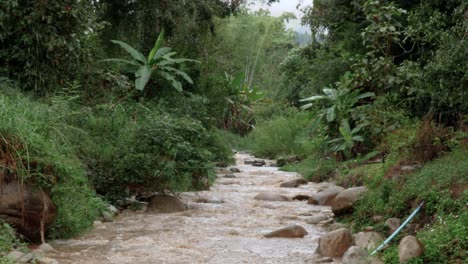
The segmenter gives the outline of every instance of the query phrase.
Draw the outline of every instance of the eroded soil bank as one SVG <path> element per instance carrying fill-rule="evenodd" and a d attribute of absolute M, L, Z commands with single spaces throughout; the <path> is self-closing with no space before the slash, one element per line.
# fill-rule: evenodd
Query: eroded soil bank
<path fill-rule="evenodd" d="M 269 166 L 257 167 L 244 164 L 244 160 L 252 157 L 246 154 L 236 154 L 237 166 L 241 172 L 234 174 L 236 178 L 223 178 L 224 174 L 219 174 L 216 182 L 209 191 L 193 193 L 183 193 L 179 196 L 189 209 L 181 213 L 161 214 L 138 213 L 127 211 L 122 213 L 114 222 L 104 223 L 82 237 L 70 240 L 59 240 L 52 243 L 57 252 L 47 255 L 61 263 L 84 263 L 88 264 L 117 263 L 224 263 L 315 263 L 318 258 L 314 253 L 320 236 L 327 231 L 316 225 L 306 224 L 305 219 L 321 214 L 331 215 L 330 207 L 309 205 L 304 201 L 274 202 L 253 200 L 254 196 L 261 192 L 279 193 L 291 197 L 300 194 L 309 195 L 316 192 L 325 184 L 308 183 L 297 188 L 280 188 L 279 183 L 299 177 L 296 173 L 278 171 L 278 168 Z M 264 238 L 264 234 L 291 224 L 296 224 L 305 228 L 309 234 L 303 238 Z M 200 197 L 216 203 L 198 203 Z"/>

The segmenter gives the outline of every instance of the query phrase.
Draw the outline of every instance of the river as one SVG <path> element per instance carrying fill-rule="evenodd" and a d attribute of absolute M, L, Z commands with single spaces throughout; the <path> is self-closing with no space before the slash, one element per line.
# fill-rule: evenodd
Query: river
<path fill-rule="evenodd" d="M 236 154 L 236 166 L 241 172 L 235 174 L 236 178 L 225 178 L 221 174 L 209 191 L 182 193 L 179 198 L 189 207 L 187 211 L 170 214 L 153 214 L 141 212 L 123 211 L 114 222 L 103 223 L 90 232 L 78 238 L 69 240 L 59 240 L 50 242 L 57 252 L 47 254 L 47 257 L 54 258 L 60 263 L 86 264 L 165 263 L 169 264 L 202 263 L 224 264 L 245 263 L 315 263 L 319 257 L 314 254 L 318 244 L 318 238 L 326 232 L 325 228 L 308 224 L 303 220 L 319 214 L 331 215 L 330 207 L 309 205 L 304 201 L 278 202 L 253 200 L 254 196 L 261 192 L 279 193 L 291 197 L 299 194 L 310 195 L 320 189 L 324 184 L 309 183 L 296 188 L 279 188 L 280 183 L 300 176 L 295 173 L 279 171 L 276 167 L 268 166 L 271 161 L 267 161 L 267 166 L 256 167 L 244 164 L 244 160 L 254 158 L 246 154 Z M 309 234 L 303 238 L 263 238 L 264 234 L 290 224 L 296 224 L 305 228 Z M 223 200 L 225 203 L 196 203 L 201 198 L 217 201 Z"/>

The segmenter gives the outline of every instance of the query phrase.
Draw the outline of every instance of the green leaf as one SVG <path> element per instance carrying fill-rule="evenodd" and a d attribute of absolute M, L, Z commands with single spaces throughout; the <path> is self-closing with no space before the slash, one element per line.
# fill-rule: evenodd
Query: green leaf
<path fill-rule="evenodd" d="M 178 75 L 185 79 L 188 83 L 193 84 L 193 80 L 184 72 L 179 70 L 172 67 L 164 67 L 164 69 L 169 71 L 173 72 Z"/>
<path fill-rule="evenodd" d="M 325 98 L 325 96 L 321 95 L 317 95 L 313 96 L 298 100 L 301 102 L 312 101 L 314 101 L 319 100 Z"/>
<path fill-rule="evenodd" d="M 375 93 L 371 92 L 367 92 L 362 94 L 361 94 L 356 97 L 356 100 L 358 100 L 369 97 L 375 97 Z"/>
<path fill-rule="evenodd" d="M 330 99 L 332 100 L 336 100 L 337 98 L 337 91 L 336 89 L 328 88 L 324 88 L 323 91 L 326 96 Z"/>
<path fill-rule="evenodd" d="M 336 106 L 333 106 L 331 107 L 326 110 L 327 114 L 327 121 L 329 122 L 333 122 L 336 118 Z"/>
<path fill-rule="evenodd" d="M 145 57 L 138 51 L 126 43 L 121 41 L 115 40 L 111 40 L 111 42 L 117 44 L 129 53 L 134 59 L 143 63 L 144 64 L 148 63 L 147 62 Z"/>
<path fill-rule="evenodd" d="M 144 90 L 146 85 L 151 77 L 153 71 L 150 65 L 143 65 L 135 74 L 136 79 L 135 82 L 135 86 L 137 90 L 142 91 Z"/>
<path fill-rule="evenodd" d="M 148 63 L 151 65 L 153 63 L 156 52 L 160 49 L 163 43 L 164 39 L 165 32 L 164 29 L 162 29 L 155 43 L 155 44 L 148 57 Z"/>
<path fill-rule="evenodd" d="M 357 141 L 362 142 L 364 141 L 364 138 L 361 136 L 356 136 L 352 137 L 353 141 Z"/>
<path fill-rule="evenodd" d="M 182 84 L 175 79 L 172 75 L 168 73 L 163 71 L 159 71 L 159 74 L 167 80 L 171 82 L 171 84 L 177 91 L 181 92 L 182 90 Z"/>
<path fill-rule="evenodd" d="M 153 60 L 152 62 L 156 61 L 163 56 L 169 53 L 172 49 L 172 48 L 167 47 L 163 47 L 159 49 L 158 50 L 155 55 L 154 54 Z"/>

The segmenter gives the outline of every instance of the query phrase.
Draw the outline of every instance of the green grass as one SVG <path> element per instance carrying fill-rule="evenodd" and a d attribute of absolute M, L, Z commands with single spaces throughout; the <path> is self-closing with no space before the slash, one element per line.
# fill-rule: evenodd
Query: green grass
<path fill-rule="evenodd" d="M 406 219 L 413 209 L 413 205 L 424 201 L 425 205 L 421 211 L 411 223 L 425 225 L 416 235 L 426 247 L 425 253 L 421 258 L 410 261 L 413 263 L 455 263 L 457 259 L 466 259 L 466 251 L 468 240 L 468 234 L 466 224 L 468 220 L 466 209 L 468 202 L 468 192 L 466 188 L 468 184 L 468 150 L 460 148 L 444 156 L 429 163 L 418 171 L 391 179 L 383 177 L 383 173 L 376 173 L 373 178 L 371 172 L 363 168 L 358 169 L 368 173 L 365 181 L 369 191 L 356 207 L 351 219 L 355 222 L 354 227 L 356 231 L 365 226 L 374 226 L 380 231 L 386 231 L 382 223 L 373 223 L 371 219 L 375 215 L 382 215 L 386 219 L 392 217 Z M 382 254 L 385 263 L 396 263 L 394 249 L 391 247 Z M 407 231 L 403 231 L 399 237 L 403 237 Z M 394 244 L 399 243 L 396 238 Z"/>
<path fill-rule="evenodd" d="M 91 227 L 94 219 L 98 216 L 103 205 L 89 185 L 84 166 L 76 156 L 67 139 L 67 132 L 75 129 L 64 123 L 64 116 L 70 113 L 60 111 L 52 106 L 39 103 L 19 94 L 5 95 L 0 91 L 0 135 L 1 143 L 9 154 L 5 158 L 13 161 L 6 169 L 13 172 L 14 178 L 30 184 L 39 186 L 49 193 L 53 202 L 58 206 L 57 217 L 52 229 L 51 236 L 69 237 L 80 233 Z"/>
<path fill-rule="evenodd" d="M 281 168 L 285 171 L 297 172 L 302 175 L 302 177 L 308 180 L 316 182 L 326 181 L 333 176 L 335 172 L 336 164 L 335 160 L 326 158 L 320 158 L 313 156 L 309 156 L 304 160 L 299 163 L 293 164 L 289 164 Z"/>
<path fill-rule="evenodd" d="M 19 247 L 23 248 L 23 246 L 16 237 L 15 234 L 14 230 L 7 224 L 0 220 L 0 264 L 13 264 L 13 262 L 5 257 L 4 256 L 9 253 L 12 249 Z"/>

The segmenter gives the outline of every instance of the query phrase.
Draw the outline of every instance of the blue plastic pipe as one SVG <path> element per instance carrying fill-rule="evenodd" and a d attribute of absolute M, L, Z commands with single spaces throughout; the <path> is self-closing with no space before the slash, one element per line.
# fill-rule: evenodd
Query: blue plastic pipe
<path fill-rule="evenodd" d="M 371 256 L 374 255 L 390 242 L 405 226 L 409 223 L 420 210 L 423 205 L 424 205 L 424 200 L 413 212 L 405 221 L 402 225 L 400 225 L 398 229 L 389 237 L 378 247 L 370 254 Z"/>

